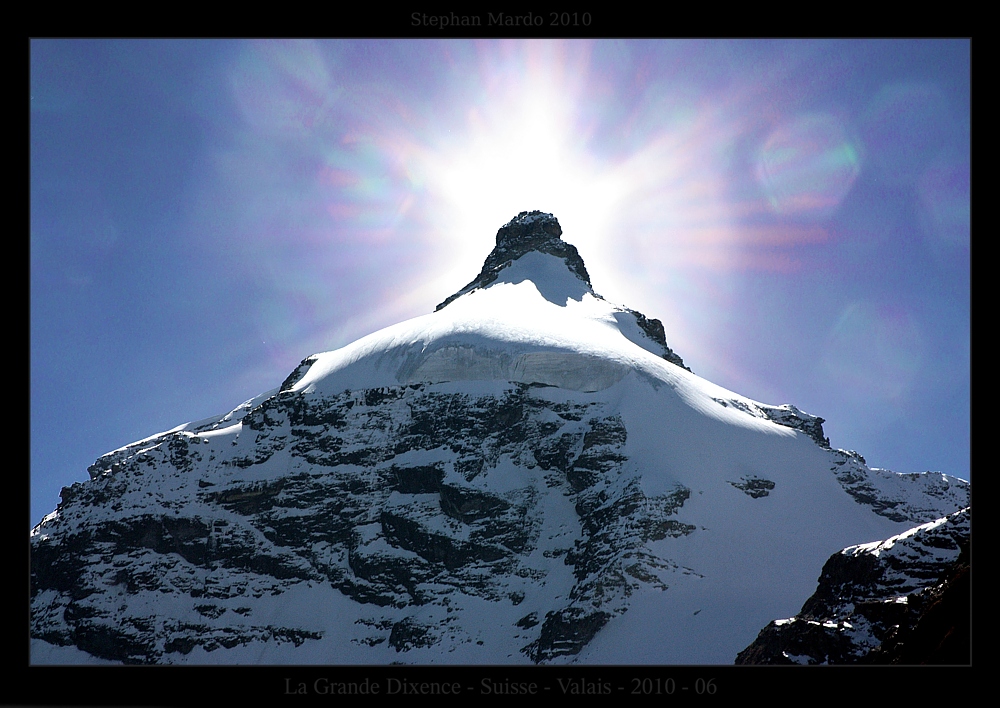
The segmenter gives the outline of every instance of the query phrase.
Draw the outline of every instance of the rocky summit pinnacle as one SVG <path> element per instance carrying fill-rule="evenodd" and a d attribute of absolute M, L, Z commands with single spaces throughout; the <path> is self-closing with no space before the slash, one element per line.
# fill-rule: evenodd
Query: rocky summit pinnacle
<path fill-rule="evenodd" d="M 486 259 L 479 275 L 469 284 L 437 306 L 435 311 L 440 310 L 462 295 L 478 288 L 484 287 L 495 281 L 500 271 L 522 256 L 533 251 L 549 254 L 563 259 L 570 270 L 590 287 L 590 279 L 583 261 L 575 246 L 561 240 L 562 228 L 554 215 L 536 210 L 529 212 L 521 212 L 497 231 L 496 246 Z"/>
<path fill-rule="evenodd" d="M 562 240 L 562 229 L 556 217 L 550 213 L 535 210 L 521 212 L 498 230 L 496 237 L 496 245 L 486 259 L 480 273 L 473 281 L 438 305 L 434 311 L 440 311 L 456 299 L 475 290 L 487 287 L 497 280 L 501 272 L 523 256 L 532 252 L 547 254 L 562 259 L 569 271 L 584 284 L 589 292 L 599 299 L 604 299 L 592 291 L 591 281 L 582 258 L 575 246 Z M 666 360 L 689 371 L 682 359 L 667 344 L 664 328 L 660 320 L 649 318 L 637 311 L 629 308 L 620 308 L 635 317 L 636 324 L 643 333 L 658 346 L 656 352 Z"/>

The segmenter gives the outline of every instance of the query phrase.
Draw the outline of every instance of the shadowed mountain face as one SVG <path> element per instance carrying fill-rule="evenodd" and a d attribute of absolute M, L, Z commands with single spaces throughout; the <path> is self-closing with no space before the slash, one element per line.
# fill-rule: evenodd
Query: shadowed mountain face
<path fill-rule="evenodd" d="M 827 559 L 841 548 L 899 534 L 968 507 L 969 483 L 939 474 L 903 475 L 868 468 L 860 454 L 830 449 L 819 418 L 794 407 L 757 403 L 694 376 L 667 344 L 661 323 L 594 295 L 582 260 L 550 214 L 523 212 L 497 232 L 497 244 L 475 280 L 428 315 L 376 332 L 340 350 L 310 355 L 277 387 L 222 415 L 183 425 L 108 453 L 89 467 L 90 480 L 64 489 L 60 505 L 31 532 L 32 663 L 286 663 L 297 664 L 730 663 L 771 619 L 792 616 L 814 589 Z M 924 566 L 888 552 L 900 565 L 890 569 L 911 584 L 935 579 L 944 555 Z M 851 612 L 825 598 L 828 614 Z"/>
<path fill-rule="evenodd" d="M 565 308 L 571 300 L 581 303 L 585 295 L 595 296 L 590 286 L 567 268 L 561 259 L 547 257 L 535 252 L 530 252 L 496 272 L 491 283 L 516 285 L 528 281 L 546 301 Z"/>
<path fill-rule="evenodd" d="M 585 292 L 590 292 L 591 283 L 583 261 L 575 247 L 561 240 L 562 229 L 554 216 L 538 211 L 520 213 L 497 232 L 496 246 L 488 256 L 480 273 L 472 282 L 437 306 L 436 310 L 440 310 L 457 298 L 475 289 L 485 287 L 496 281 L 501 272 L 527 253 L 533 252 L 551 255 L 562 260 L 564 264 L 560 271 L 568 270 L 582 284 L 581 288 L 570 287 L 570 291 L 579 290 L 580 297 Z M 550 296 L 542 294 L 552 302 L 565 304 L 565 299 L 553 291 Z M 535 283 L 545 288 L 551 284 L 548 277 Z M 561 280 L 564 273 L 560 272 L 557 276 Z"/>

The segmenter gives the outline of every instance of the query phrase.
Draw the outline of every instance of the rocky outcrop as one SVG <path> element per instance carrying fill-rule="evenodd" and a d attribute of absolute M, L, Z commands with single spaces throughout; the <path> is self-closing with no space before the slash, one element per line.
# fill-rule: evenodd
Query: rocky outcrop
<path fill-rule="evenodd" d="M 787 404 L 776 406 L 761 404 L 752 401 L 732 398 L 728 399 L 714 398 L 715 401 L 724 407 L 733 407 L 755 417 L 767 419 L 779 425 L 801 431 L 810 437 L 822 448 L 830 449 L 829 439 L 825 437 L 822 425 L 825 421 L 823 418 L 803 412 L 793 405 Z"/>
<path fill-rule="evenodd" d="M 625 310 L 634 317 L 639 328 L 648 338 L 660 346 L 664 350 L 659 354 L 666 360 L 686 370 L 691 371 L 691 369 L 685 365 L 682 358 L 668 346 L 666 339 L 664 326 L 660 320 L 647 317 L 640 312 L 630 309 Z"/>
<path fill-rule="evenodd" d="M 745 475 L 738 481 L 729 481 L 729 484 L 743 492 L 752 498 L 756 499 L 768 496 L 775 487 L 775 482 L 752 475 Z"/>
<path fill-rule="evenodd" d="M 561 240 L 562 229 L 554 215 L 537 211 L 521 212 L 509 222 L 498 230 L 496 237 L 496 245 L 486 259 L 480 273 L 473 281 L 438 305 L 434 311 L 441 310 L 457 298 L 473 290 L 487 286 L 495 281 L 500 271 L 525 254 L 534 251 L 549 254 L 563 259 L 569 269 L 587 285 L 591 284 L 584 262 L 575 246 Z"/>
<path fill-rule="evenodd" d="M 496 245 L 486 259 L 480 273 L 473 281 L 438 305 L 434 311 L 439 311 L 461 296 L 495 282 L 502 271 L 527 253 L 536 252 L 548 254 L 562 259 L 571 273 L 590 288 L 591 282 L 583 260 L 575 246 L 562 240 L 562 229 L 554 215 L 537 211 L 521 212 L 497 232 Z M 627 308 L 621 308 L 622 313 L 632 317 L 637 328 L 652 346 L 643 343 L 644 348 L 648 348 L 666 360 L 689 371 L 682 358 L 668 346 L 663 325 L 660 320 L 647 317 L 640 312 Z"/>
<path fill-rule="evenodd" d="M 915 521 L 930 522 L 939 518 L 939 502 L 943 501 L 957 508 L 965 506 L 970 496 L 969 482 L 942 474 L 929 472 L 900 474 L 876 468 L 869 468 L 861 455 L 853 451 L 833 450 L 834 464 L 830 469 L 846 492 L 859 504 L 867 506 L 880 515 L 897 522 Z"/>

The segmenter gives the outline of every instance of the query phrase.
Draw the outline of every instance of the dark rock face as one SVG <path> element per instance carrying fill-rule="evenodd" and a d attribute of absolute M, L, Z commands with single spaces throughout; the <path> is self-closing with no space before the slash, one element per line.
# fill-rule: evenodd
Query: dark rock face
<path fill-rule="evenodd" d="M 970 628 L 971 606 L 971 572 L 969 562 L 969 546 L 965 542 L 957 562 L 942 576 L 942 582 L 919 595 L 912 595 L 908 604 L 909 613 L 905 620 L 892 630 L 880 646 L 865 657 L 864 663 L 877 664 L 910 664 L 967 665 L 971 663 L 971 637 Z"/>
<path fill-rule="evenodd" d="M 429 629 L 408 618 L 395 623 L 392 627 L 388 641 L 390 645 L 400 651 L 406 651 L 412 648 L 433 645 L 434 639 Z"/>
<path fill-rule="evenodd" d="M 765 497 L 769 495 L 770 491 L 774 489 L 775 485 L 773 481 L 768 480 L 754 476 L 744 476 L 740 481 L 736 482 L 730 481 L 729 484 L 755 499 Z"/>
<path fill-rule="evenodd" d="M 884 541 L 849 548 L 832 556 L 824 566 L 817 589 L 794 618 L 778 620 L 765 627 L 755 641 L 737 656 L 736 664 L 965 663 L 969 661 L 970 612 L 968 551 L 971 507 Z"/>
<path fill-rule="evenodd" d="M 301 583 L 323 584 L 360 604 L 404 613 L 403 619 L 369 621 L 365 645 L 385 644 L 400 652 L 434 645 L 449 633 L 453 618 L 437 621 L 410 617 L 407 608 L 450 606 L 450 592 L 518 605 L 532 585 L 546 580 L 526 559 L 542 549 L 546 558 L 560 558 L 573 579 L 569 594 L 542 617 L 530 612 L 517 625 L 529 638 L 522 651 L 536 663 L 579 652 L 610 618 L 627 610 L 629 596 L 642 585 L 666 588 L 657 571 L 677 566 L 648 551 L 647 542 L 689 534 L 696 528 L 675 518 L 691 492 L 681 486 L 664 496 L 645 496 L 634 475 L 623 474 L 627 431 L 619 417 L 604 412 L 602 403 L 553 400 L 533 394 L 546 388 L 510 383 L 499 396 L 448 392 L 435 385 L 415 385 L 345 392 L 329 397 L 282 390 L 248 411 L 223 445 L 189 431 L 170 432 L 105 455 L 91 467 L 92 481 L 65 489 L 62 504 L 33 531 L 31 546 L 32 635 L 54 644 L 77 647 L 98 657 L 129 663 L 166 663 L 199 647 L 206 652 L 258 642 L 303 644 L 323 636 L 309 627 L 255 621 L 258 600 L 282 595 Z M 579 531 L 557 548 L 542 545 L 543 495 L 563 497 Z M 540 482 L 493 488 L 488 480 L 501 462 L 532 473 Z M 431 463 L 410 462 L 422 456 L 437 458 Z M 162 610 L 153 615 L 147 609 L 154 601 Z"/>
<path fill-rule="evenodd" d="M 664 327 L 661 321 L 657 319 L 649 318 L 635 310 L 628 309 L 628 312 L 635 317 L 637 326 L 653 341 L 663 347 L 664 351 L 662 355 L 664 359 L 686 370 L 691 371 L 683 362 L 682 358 L 673 351 L 667 344 Z"/>
<path fill-rule="evenodd" d="M 611 618 L 610 614 L 599 611 L 589 613 L 578 607 L 547 613 L 539 639 L 527 648 L 527 652 L 536 663 L 558 656 L 577 654 Z"/>
<path fill-rule="evenodd" d="M 822 426 L 824 419 L 804 412 L 790 404 L 779 406 L 771 406 L 743 400 L 714 398 L 716 402 L 725 407 L 731 406 L 755 417 L 767 419 L 779 425 L 801 431 L 810 437 L 821 447 L 825 449 L 830 449 L 829 439 L 825 435 Z"/>

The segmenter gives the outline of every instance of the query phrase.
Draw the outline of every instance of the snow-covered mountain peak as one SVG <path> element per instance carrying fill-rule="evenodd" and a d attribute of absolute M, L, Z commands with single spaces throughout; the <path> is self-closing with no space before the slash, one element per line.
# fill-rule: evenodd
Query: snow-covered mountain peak
<path fill-rule="evenodd" d="M 476 279 L 430 313 L 381 330 L 340 349 L 307 357 L 282 387 L 282 391 L 334 392 L 357 386 L 372 388 L 403 385 L 465 381 L 503 381 L 552 386 L 589 393 L 606 389 L 634 370 L 649 381 L 675 382 L 676 376 L 664 362 L 688 369 L 667 344 L 662 322 L 610 302 L 593 292 L 582 259 L 574 246 L 561 240 L 561 226 L 552 214 L 524 211 L 497 231 L 497 243 Z"/>
<path fill-rule="evenodd" d="M 346 664 L 711 663 L 793 657 L 835 662 L 884 632 L 862 634 L 853 607 L 874 598 L 871 626 L 903 604 L 861 587 L 875 569 L 885 589 L 926 587 L 967 544 L 969 484 L 940 474 L 903 475 L 870 468 L 859 454 L 831 448 L 819 418 L 787 405 L 760 404 L 684 370 L 658 321 L 595 295 L 580 257 L 551 214 L 524 211 L 503 227 L 479 277 L 433 312 L 380 330 L 337 350 L 310 355 L 279 385 L 224 414 L 185 424 L 102 455 L 88 470 L 91 480 L 62 489 L 60 505 L 31 532 L 32 663 Z M 740 654 L 774 617 L 791 617 L 826 568 L 841 569 L 844 558 L 860 570 L 836 587 L 858 586 L 848 605 L 828 603 L 801 622 L 774 622 L 763 651 Z M 786 625 L 828 641 L 816 628 L 861 638 L 838 653 L 800 648 L 799 633 L 783 644 Z"/>
<path fill-rule="evenodd" d="M 466 286 L 437 306 L 436 310 L 441 310 L 459 297 L 475 290 L 489 286 L 499 278 L 501 273 L 527 254 L 534 252 L 553 256 L 561 261 L 574 280 L 579 280 L 579 285 L 573 285 L 573 290 L 580 290 L 580 298 L 584 292 L 592 293 L 590 279 L 583 261 L 575 247 L 561 239 L 562 229 L 554 215 L 535 210 L 530 212 L 521 212 L 498 230 L 496 237 L 496 246 L 486 259 L 479 275 Z M 562 281 L 562 268 L 550 267 L 534 272 L 536 278 L 532 280 L 540 290 L 554 277 Z"/>

